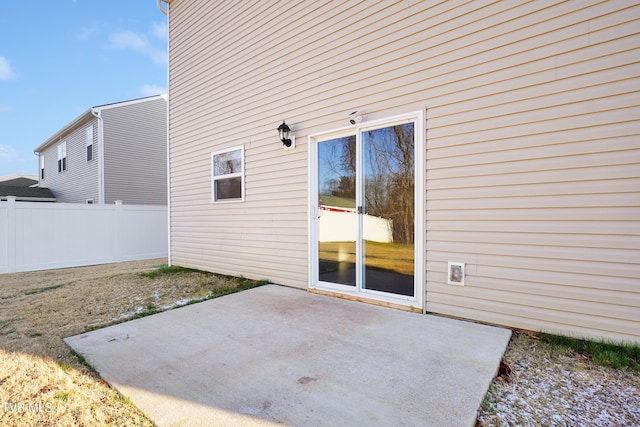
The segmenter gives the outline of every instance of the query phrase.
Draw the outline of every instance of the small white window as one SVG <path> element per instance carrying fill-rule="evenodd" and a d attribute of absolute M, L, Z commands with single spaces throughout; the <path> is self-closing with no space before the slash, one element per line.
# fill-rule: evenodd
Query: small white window
<path fill-rule="evenodd" d="M 44 154 L 41 154 L 39 157 L 39 165 L 40 175 L 40 179 L 43 180 L 45 179 L 45 167 L 44 169 L 45 161 Z"/>
<path fill-rule="evenodd" d="M 93 125 L 92 125 L 86 128 L 86 157 L 88 162 L 93 160 Z"/>
<path fill-rule="evenodd" d="M 65 141 L 60 144 L 59 144 L 57 148 L 58 160 L 58 172 L 66 171 L 67 169 L 67 158 L 66 145 L 66 141 Z"/>
<path fill-rule="evenodd" d="M 238 147 L 229 150 L 212 153 L 212 202 L 237 201 L 244 201 L 244 147 Z"/>

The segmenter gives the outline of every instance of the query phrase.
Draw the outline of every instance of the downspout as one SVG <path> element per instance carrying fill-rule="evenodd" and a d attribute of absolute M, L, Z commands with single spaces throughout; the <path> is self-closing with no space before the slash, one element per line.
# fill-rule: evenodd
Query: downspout
<path fill-rule="evenodd" d="M 167 234 L 168 238 L 167 245 L 167 263 L 170 267 L 172 265 L 171 224 L 171 191 L 170 168 L 170 156 L 169 133 L 169 101 L 170 97 L 169 86 L 169 67 L 167 63 L 167 75 L 166 79 L 167 85 L 167 95 L 166 102 L 167 106 L 166 111 L 166 134 L 167 140 L 166 144 L 167 174 Z M 169 55 L 169 0 L 157 0 L 157 5 L 161 12 L 167 16 L 167 55 Z M 163 7 L 162 3 L 167 3 L 167 10 Z"/>
<path fill-rule="evenodd" d="M 97 117 L 98 129 L 98 136 L 97 140 L 98 150 L 98 204 L 101 205 L 105 203 L 104 178 L 104 148 L 103 125 L 103 119 L 101 115 L 101 110 L 98 110 L 93 107 L 90 110 L 93 116 Z"/>

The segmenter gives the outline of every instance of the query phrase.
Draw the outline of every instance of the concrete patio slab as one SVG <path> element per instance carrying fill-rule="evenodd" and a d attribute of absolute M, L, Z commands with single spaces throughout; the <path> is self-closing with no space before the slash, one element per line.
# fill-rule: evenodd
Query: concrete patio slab
<path fill-rule="evenodd" d="M 424 315 L 319 295 L 275 285 L 268 285 L 68 338 L 65 342 L 79 353 L 110 383 L 160 426 L 249 426 L 272 425 L 303 426 L 470 426 L 475 422 L 476 412 L 498 367 L 512 332 L 506 329 L 430 315 Z"/>

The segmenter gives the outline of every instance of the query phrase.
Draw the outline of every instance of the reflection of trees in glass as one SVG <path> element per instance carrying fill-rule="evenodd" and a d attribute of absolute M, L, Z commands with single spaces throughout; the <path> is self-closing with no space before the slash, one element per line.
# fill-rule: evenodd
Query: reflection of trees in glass
<path fill-rule="evenodd" d="M 363 132 L 365 175 L 365 209 L 368 214 L 377 216 L 392 220 L 393 228 L 393 238 L 395 243 L 414 243 L 414 126 L 412 122 L 401 125 Z"/>
<path fill-rule="evenodd" d="M 214 175 L 217 176 L 241 172 L 242 161 L 241 156 L 241 150 L 236 150 L 214 155 Z"/>
<path fill-rule="evenodd" d="M 355 200 L 355 179 L 356 157 L 356 141 L 355 134 L 351 136 L 322 142 L 318 146 L 320 163 L 319 172 L 319 180 L 320 194 Z"/>
<path fill-rule="evenodd" d="M 414 123 L 406 123 L 390 127 L 366 131 L 362 135 L 365 174 L 364 195 L 364 207 L 367 214 L 391 220 L 393 225 L 393 242 L 398 243 L 414 244 Z M 355 200 L 356 188 L 356 137 L 356 135 L 318 143 L 320 165 L 319 170 L 319 180 L 320 194 L 351 200 Z"/>

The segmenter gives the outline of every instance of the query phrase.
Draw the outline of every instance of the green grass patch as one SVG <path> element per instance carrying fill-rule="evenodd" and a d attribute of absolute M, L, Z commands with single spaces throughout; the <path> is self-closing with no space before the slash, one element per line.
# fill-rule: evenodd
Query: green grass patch
<path fill-rule="evenodd" d="M 54 395 L 55 400 L 56 399 L 65 402 L 68 400 L 71 394 L 71 392 L 59 392 Z"/>
<path fill-rule="evenodd" d="M 119 395 L 120 399 L 124 405 L 125 405 L 133 409 L 133 410 L 137 410 L 133 402 L 130 398 L 130 397 L 120 394 Z"/>
<path fill-rule="evenodd" d="M 271 283 L 267 280 L 263 280 L 257 281 L 243 278 L 239 280 L 238 285 L 234 288 L 222 289 L 214 291 L 205 299 L 210 299 L 242 291 L 265 285 Z"/>
<path fill-rule="evenodd" d="M 41 288 L 39 288 L 28 290 L 24 292 L 24 295 L 30 295 L 37 294 L 57 289 L 62 287 L 66 284 L 60 284 L 56 285 L 53 285 Z"/>
<path fill-rule="evenodd" d="M 616 369 L 620 369 L 629 368 L 633 370 L 640 371 L 640 345 L 634 344 L 623 344 L 604 341 L 592 341 L 544 333 L 540 333 L 540 340 L 555 347 L 563 347 L 569 349 L 575 353 L 585 356 L 594 363 L 601 366 L 609 366 Z"/>
<path fill-rule="evenodd" d="M 148 272 L 138 273 L 143 277 L 154 279 L 161 276 L 170 275 L 178 273 L 201 272 L 200 270 L 190 269 L 178 266 L 173 266 L 163 265 L 158 267 L 154 270 Z"/>
<path fill-rule="evenodd" d="M 220 277 L 226 278 L 231 280 L 235 280 L 238 284 L 234 287 L 221 289 L 214 289 L 204 296 L 199 298 L 193 298 L 180 306 L 186 306 L 202 302 L 226 295 L 261 286 L 271 283 L 270 281 L 265 279 L 261 280 L 253 280 L 242 277 L 227 276 L 217 275 Z"/>
<path fill-rule="evenodd" d="M 83 365 L 87 369 L 98 377 L 100 377 L 100 376 L 97 370 L 90 365 L 86 359 L 85 356 L 73 349 L 70 349 L 72 354 L 78 359 L 79 363 Z"/>
<path fill-rule="evenodd" d="M 23 318 L 9 318 L 11 319 L 1 320 L 0 321 L 0 330 L 8 328 L 10 326 L 15 322 L 23 320 Z"/>
<path fill-rule="evenodd" d="M 72 367 L 66 363 L 64 362 L 63 362 L 58 363 L 58 364 L 60 368 L 63 372 L 66 372 L 72 369 Z"/>
<path fill-rule="evenodd" d="M 143 309 L 127 319 L 128 320 L 130 320 L 144 317 L 152 315 L 161 312 L 162 310 L 154 304 L 152 303 L 148 303 Z"/>

